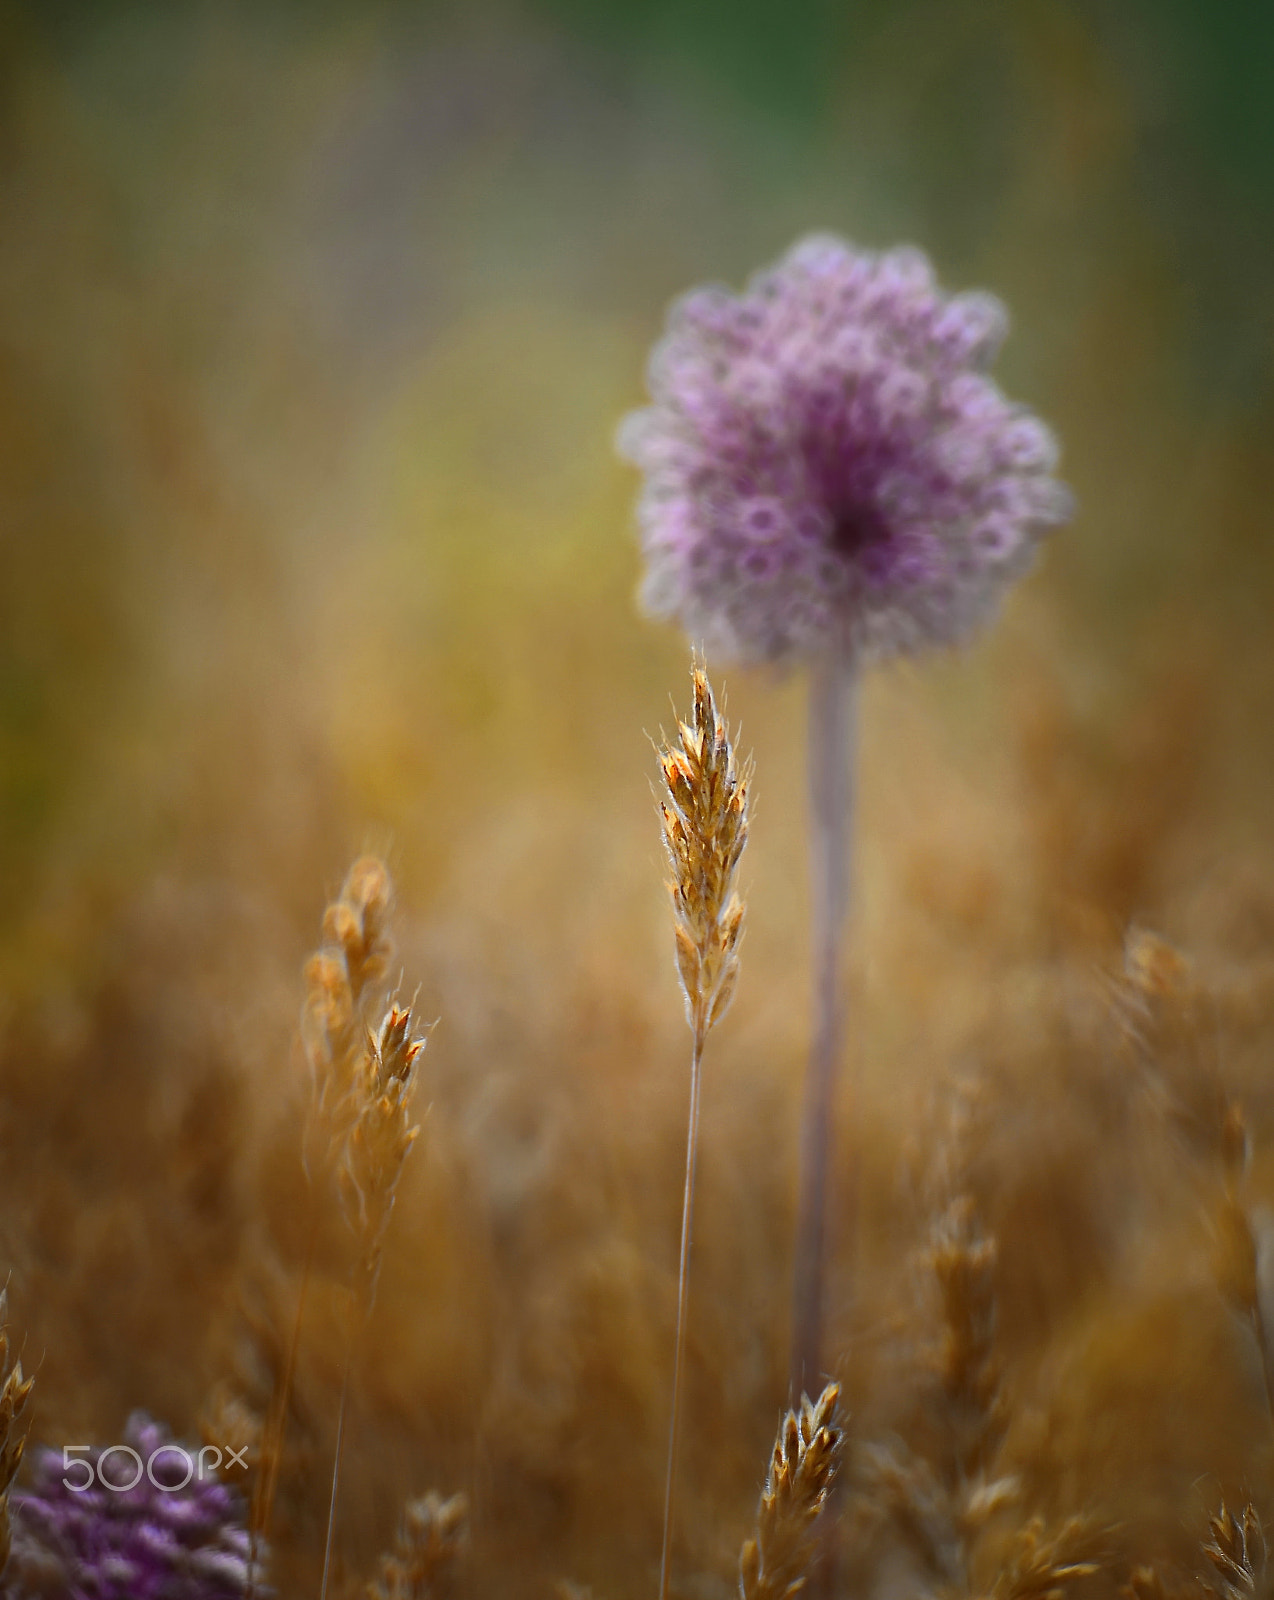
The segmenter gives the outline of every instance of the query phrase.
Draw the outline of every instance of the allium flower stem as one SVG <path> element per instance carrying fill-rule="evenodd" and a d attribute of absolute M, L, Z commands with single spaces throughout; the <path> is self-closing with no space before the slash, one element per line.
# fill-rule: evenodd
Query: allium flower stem
<path fill-rule="evenodd" d="M 844 1011 L 839 980 L 845 925 L 849 904 L 858 676 L 851 649 L 844 646 L 827 651 L 811 664 L 809 746 L 813 995 L 813 1031 L 802 1113 L 790 1376 L 791 1392 L 796 1397 L 819 1380 L 827 1234 L 827 1194 L 836 1074 L 844 1033 Z"/>
<path fill-rule="evenodd" d="M 696 1029 L 691 1061 L 691 1081 L 682 1223 L 681 1228 L 673 1386 L 666 1475 L 659 1597 L 667 1600 L 669 1586 L 673 1504 L 679 1437 L 689 1275 L 689 1260 L 693 1220 L 693 1206 L 700 1106 L 701 1066 L 706 1029 Z"/>

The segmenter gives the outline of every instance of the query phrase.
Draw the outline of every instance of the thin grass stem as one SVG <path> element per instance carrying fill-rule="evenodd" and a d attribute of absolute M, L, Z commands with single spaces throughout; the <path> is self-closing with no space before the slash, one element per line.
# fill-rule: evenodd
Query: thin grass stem
<path fill-rule="evenodd" d="M 745 905 L 732 887 L 748 831 L 748 794 L 752 764 L 737 762 L 728 731 L 718 711 L 704 668 L 695 660 L 692 669 L 694 704 L 691 722 L 678 722 L 677 741 L 658 751 L 663 790 L 659 811 L 671 875 L 667 883 L 672 905 L 677 966 L 692 1038 L 691 1091 L 679 1266 L 677 1318 L 660 1577 L 660 1600 L 668 1600 L 673 1505 L 680 1424 L 702 1056 L 708 1035 L 728 1009 L 737 981 Z"/>
<path fill-rule="evenodd" d="M 675 1353 L 664 1506 L 659 1596 L 661 1600 L 668 1600 L 672 1531 L 672 1513 L 679 1440 L 687 1312 L 690 1250 L 692 1233 L 694 1191 L 699 1123 L 702 1055 L 705 1039 L 703 1030 L 697 1029 L 691 1059 L 691 1087 L 679 1263 Z"/>
<path fill-rule="evenodd" d="M 350 1374 L 357 1335 L 367 1318 L 359 1316 L 356 1329 L 352 1329 L 346 1350 L 338 1411 L 322 1575 L 319 1600 L 327 1600 L 332 1560 L 346 1409 Z"/>

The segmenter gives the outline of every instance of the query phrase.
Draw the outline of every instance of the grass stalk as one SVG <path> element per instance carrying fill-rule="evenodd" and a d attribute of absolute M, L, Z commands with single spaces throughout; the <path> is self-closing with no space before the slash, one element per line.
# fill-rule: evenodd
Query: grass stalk
<path fill-rule="evenodd" d="M 345 1355 L 337 1416 L 335 1441 L 320 1593 L 320 1600 L 325 1600 L 329 1590 L 343 1448 L 344 1429 L 350 1373 L 359 1329 L 351 1329 Z M 365 1313 L 358 1321 L 366 1323 Z"/>
<path fill-rule="evenodd" d="M 664 843 L 670 869 L 668 888 L 672 904 L 677 968 L 692 1036 L 691 1089 L 680 1244 L 674 1364 L 659 1585 L 660 1600 L 669 1594 L 674 1501 L 684 1376 L 690 1252 L 701 1092 L 702 1058 L 708 1034 L 728 1009 L 736 983 L 745 907 L 732 886 L 747 836 L 750 765 L 737 762 L 727 728 L 719 713 L 705 672 L 697 660 L 692 667 L 694 706 L 691 723 L 679 722 L 677 741 L 658 750 L 663 789 L 659 804 Z"/>
<path fill-rule="evenodd" d="M 348 1131 L 337 1170 L 342 1205 L 358 1246 L 353 1287 L 355 1315 L 346 1352 L 338 1411 L 320 1600 L 326 1600 L 329 1586 L 350 1371 L 354 1355 L 371 1318 L 382 1262 L 384 1241 L 404 1163 L 420 1131 L 410 1121 L 417 1062 L 425 1047 L 426 1038 L 414 1035 L 411 1009 L 391 1002 L 378 1031 L 367 1036 L 363 1057 L 354 1079 Z"/>
<path fill-rule="evenodd" d="M 691 1062 L 691 1086 L 678 1278 L 677 1321 L 673 1376 L 673 1389 L 666 1476 L 660 1573 L 660 1600 L 666 1600 L 669 1590 L 673 1499 L 675 1487 L 680 1427 L 690 1256 L 700 1103 L 702 1053 L 705 1040 L 696 1033 Z"/>
<path fill-rule="evenodd" d="M 814 1403 L 804 1394 L 780 1423 L 758 1509 L 754 1535 L 743 1544 L 739 1566 L 738 1600 L 790 1600 L 806 1589 L 818 1553 L 820 1520 L 839 1469 L 844 1449 L 844 1433 L 838 1410 L 839 1384 L 828 1384 Z"/>

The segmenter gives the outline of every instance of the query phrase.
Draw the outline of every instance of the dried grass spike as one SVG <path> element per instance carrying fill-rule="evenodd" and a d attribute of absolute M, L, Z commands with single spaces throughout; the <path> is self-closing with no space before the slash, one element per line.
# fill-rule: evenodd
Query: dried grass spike
<path fill-rule="evenodd" d="M 392 883 L 387 867 L 377 857 L 365 856 L 355 862 L 349 871 L 338 902 L 328 908 L 323 925 L 325 941 L 336 944 L 345 956 L 355 998 L 361 998 L 370 987 L 383 979 L 393 957 L 393 943 L 387 931 L 387 923 L 393 897 Z"/>
<path fill-rule="evenodd" d="M 831 1382 L 814 1403 L 803 1395 L 799 1410 L 788 1410 L 778 1432 L 766 1482 L 759 1504 L 755 1537 L 746 1541 L 741 1551 L 739 1593 L 743 1600 L 785 1600 L 804 1587 L 815 1552 L 814 1528 L 837 1472 L 843 1450 L 844 1437 L 837 1413 L 839 1385 Z"/>
<path fill-rule="evenodd" d="M 1203 1552 L 1217 1573 L 1219 1581 L 1214 1590 L 1226 1600 L 1250 1600 L 1262 1586 L 1267 1558 L 1267 1548 L 1259 1517 L 1254 1507 L 1248 1503 L 1237 1521 L 1225 1505 L 1210 1520 L 1211 1539 L 1203 1545 Z"/>
<path fill-rule="evenodd" d="M 455 1592 L 459 1570 L 469 1539 L 469 1507 L 467 1497 L 460 1493 L 445 1500 L 433 1491 L 407 1503 L 393 1553 L 383 1557 L 379 1576 L 366 1589 L 367 1600 L 446 1600 Z"/>
<path fill-rule="evenodd" d="M 664 843 L 671 870 L 668 886 L 673 908 L 678 972 L 686 1002 L 687 1019 L 700 1044 L 726 1010 L 735 985 L 744 917 L 743 904 L 734 889 L 735 873 L 747 839 L 750 763 L 739 763 L 703 667 L 696 661 L 692 668 L 694 708 L 693 723 L 678 722 L 678 740 L 658 751 L 665 793 L 659 807 Z"/>
<path fill-rule="evenodd" d="M 665 793 L 658 806 L 671 875 L 667 885 L 673 908 L 676 961 L 692 1035 L 691 1082 L 679 1263 L 673 1386 L 666 1478 L 660 1573 L 660 1600 L 667 1600 L 684 1360 L 688 1279 L 703 1052 L 708 1034 L 728 1008 L 736 984 L 744 905 L 732 886 L 747 836 L 750 763 L 739 764 L 703 667 L 697 659 L 692 663 L 693 723 L 678 722 L 678 742 L 657 751 Z"/>
<path fill-rule="evenodd" d="M 1156 1567 L 1149 1565 L 1141 1565 L 1131 1571 L 1127 1581 L 1120 1589 L 1121 1600 L 1168 1600 L 1171 1591 L 1162 1574 Z"/>
<path fill-rule="evenodd" d="M 1001 1438 L 1003 1421 L 995 1338 L 997 1308 L 996 1273 L 998 1254 L 995 1240 L 982 1232 L 972 1200 L 964 1195 L 952 1202 L 935 1226 L 926 1258 L 938 1284 L 942 1307 L 943 1335 L 937 1363 L 951 1432 L 956 1479 L 967 1482 L 987 1467 Z"/>
<path fill-rule="evenodd" d="M 351 1364 L 361 1335 L 370 1318 L 378 1283 L 383 1245 L 402 1167 L 420 1129 L 409 1119 L 415 1066 L 427 1040 L 413 1035 L 411 1009 L 391 1002 L 376 1033 L 369 1033 L 350 1097 L 351 1122 L 341 1155 L 338 1172 L 343 1208 L 359 1244 L 352 1297 L 356 1320 L 347 1349 L 337 1417 L 337 1427 L 320 1600 L 326 1600 L 330 1575 L 345 1414 Z"/>
<path fill-rule="evenodd" d="M 962 1584 L 965 1573 L 964 1544 L 958 1519 L 953 1513 L 949 1488 L 939 1478 L 932 1464 L 896 1439 L 887 1444 L 865 1444 L 858 1467 L 862 1490 L 857 1512 L 865 1528 L 874 1523 L 891 1522 L 897 1535 L 918 1556 L 937 1583 L 938 1591 Z"/>
<path fill-rule="evenodd" d="M 1190 964 L 1184 955 L 1160 936 L 1147 929 L 1134 926 L 1129 928 L 1125 939 L 1124 956 L 1125 974 L 1130 984 L 1143 995 L 1160 999 L 1183 996 L 1189 989 L 1191 977 Z"/>
<path fill-rule="evenodd" d="M 0 1387 L 0 1573 L 7 1563 L 10 1549 L 10 1533 L 8 1499 L 9 1491 L 21 1463 L 26 1441 L 26 1433 L 20 1430 L 20 1421 L 34 1384 L 34 1378 L 24 1376 L 20 1358 L 9 1364 L 10 1348 L 8 1333 L 7 1285 L 0 1293 L 0 1370 L 5 1374 Z"/>
<path fill-rule="evenodd" d="M 411 1123 L 411 1099 L 414 1086 L 414 1067 L 427 1042 L 423 1036 L 413 1036 L 411 1010 L 391 1003 L 376 1034 L 370 1035 L 354 1092 L 354 1116 L 339 1170 L 342 1200 L 348 1222 L 359 1239 L 361 1271 L 365 1275 L 368 1299 L 374 1291 L 382 1245 L 403 1164 L 420 1130 Z"/>
<path fill-rule="evenodd" d="M 1035 1517 L 1017 1533 L 1013 1554 L 991 1589 L 991 1600 L 1063 1600 L 1069 1586 L 1076 1581 L 1095 1575 L 1101 1568 L 1090 1558 L 1093 1536 L 1091 1527 L 1082 1517 L 1071 1518 L 1051 1533 L 1046 1533 L 1043 1518 Z"/>
<path fill-rule="evenodd" d="M 302 1039 L 311 1077 L 311 1098 L 302 1139 L 305 1170 L 314 1180 L 329 1179 L 358 1113 L 356 1077 L 364 1057 L 369 1009 L 393 957 L 393 943 L 386 926 L 392 899 L 392 882 L 384 863 L 369 855 L 354 862 L 337 900 L 326 908 L 322 921 L 322 945 L 305 964 L 306 995 L 302 1015 Z"/>

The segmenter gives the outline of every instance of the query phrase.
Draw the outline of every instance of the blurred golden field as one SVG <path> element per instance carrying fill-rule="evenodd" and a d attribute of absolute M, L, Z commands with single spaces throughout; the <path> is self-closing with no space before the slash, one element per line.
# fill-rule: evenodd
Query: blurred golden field
<path fill-rule="evenodd" d="M 402 989 L 436 1025 L 421 1065 L 423 1130 L 398 1192 L 375 1314 L 352 1375 L 338 1533 L 340 1583 L 369 1578 L 409 1496 L 465 1491 L 473 1508 L 465 1592 L 534 1597 L 582 1584 L 602 1600 L 654 1594 L 671 1363 L 689 1050 L 668 930 L 649 740 L 687 702 L 688 646 L 636 614 L 635 482 L 611 449 L 671 295 L 708 277 L 737 283 L 812 227 L 929 250 L 947 287 L 989 286 L 1014 313 L 999 378 L 1057 428 L 1080 510 L 975 649 L 878 673 L 866 689 L 849 997 L 854 1074 L 839 1137 L 862 1161 L 857 1243 L 841 1237 L 831 1342 L 850 1420 L 836 1587 L 871 1595 L 938 1593 L 865 1488 L 857 1452 L 895 1436 L 924 1453 L 929 1350 L 942 1331 L 923 1250 L 936 1214 L 966 1193 L 998 1246 L 996 1339 L 1008 1412 L 1002 1458 L 1030 1512 L 1090 1518 L 1099 1554 L 1082 1588 L 1116 1594 L 1139 1564 L 1191 1574 L 1220 1501 L 1274 1515 L 1270 1413 L 1252 1333 L 1215 1271 L 1219 1197 L 1202 1111 L 1182 1136 L 1143 1082 L 1241 1103 L 1255 1152 L 1244 1195 L 1264 1285 L 1274 1202 L 1274 676 L 1269 271 L 1216 264 L 1270 242 L 1270 218 L 1217 181 L 1214 216 L 1191 232 L 1188 187 L 1161 207 L 1145 164 L 1175 80 L 1150 83 L 1158 35 L 1126 7 L 1122 33 L 1057 0 L 998 7 L 957 0 L 875 12 L 805 123 L 714 82 L 668 44 L 639 56 L 577 21 L 532 10 L 103 10 L 48 32 L 18 9 L 0 13 L 0 1130 L 6 1175 L 0 1257 L 33 1391 L 33 1440 L 113 1439 L 137 1406 L 193 1439 L 219 1388 L 263 1408 L 298 1295 L 305 1186 L 300 1164 L 302 966 L 352 859 L 374 851 L 390 864 Z M 675 1591 L 704 1600 L 731 1592 L 785 1394 L 796 1118 L 808 1034 L 804 683 L 708 664 L 757 766 L 741 988 L 706 1062 Z M 278 1593 L 316 1594 L 344 1346 L 340 1241 L 324 1243 L 311 1282 L 272 1539 Z M 1125 939 L 1153 929 L 1189 959 L 1188 998 L 1148 999 L 1125 970 Z M 967 1582 L 988 1595 L 1013 1513 Z"/>

